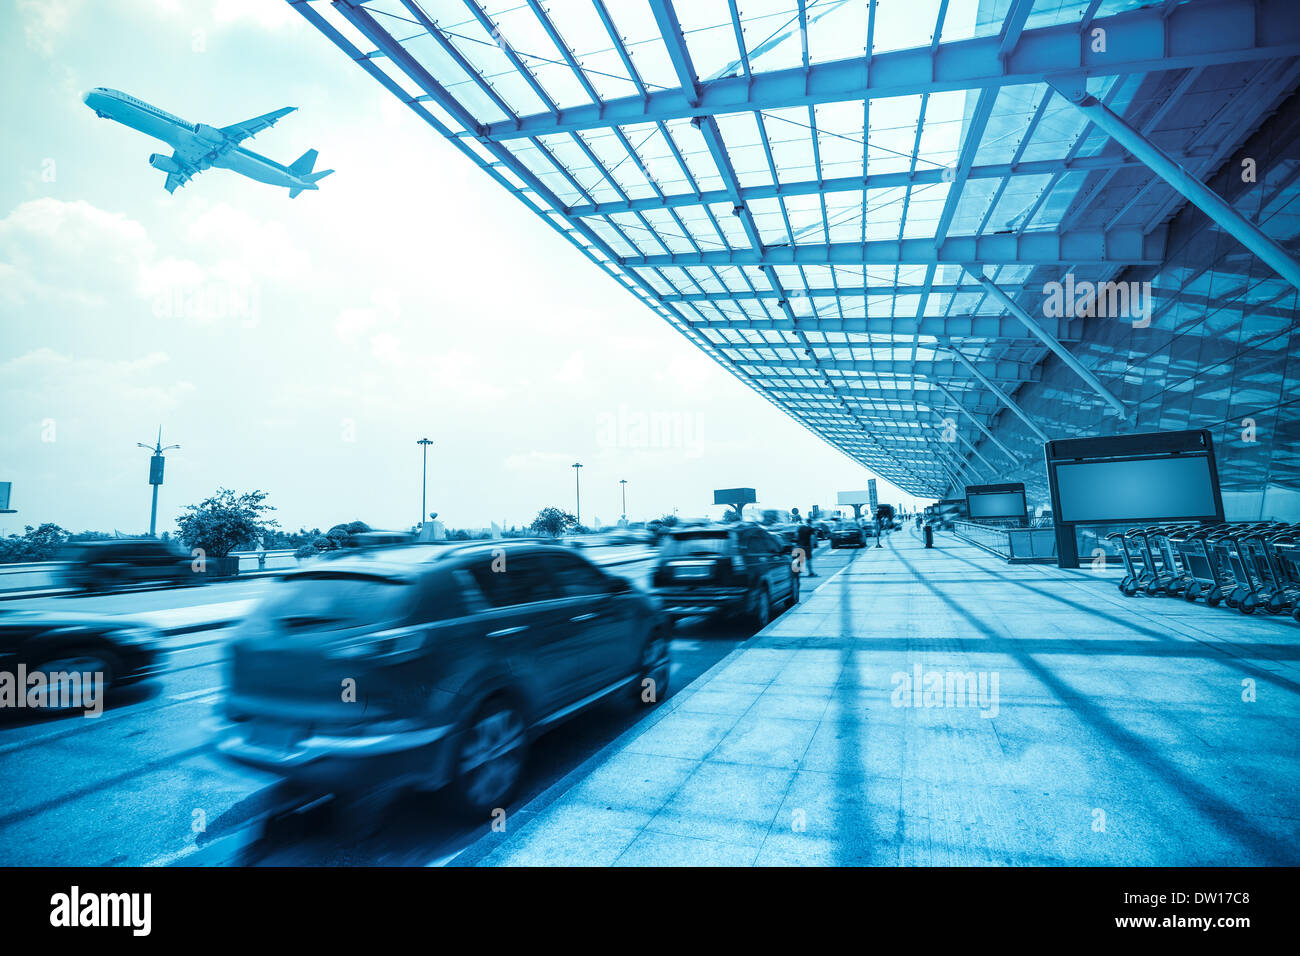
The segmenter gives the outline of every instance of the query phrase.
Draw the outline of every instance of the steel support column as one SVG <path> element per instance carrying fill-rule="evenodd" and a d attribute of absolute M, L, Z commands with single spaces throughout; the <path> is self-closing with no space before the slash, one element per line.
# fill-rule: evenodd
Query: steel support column
<path fill-rule="evenodd" d="M 1050 86 L 1099 128 L 1147 166 L 1199 209 L 1295 287 L 1300 289 L 1300 264 L 1279 244 L 1246 218 L 1117 114 L 1086 91 L 1082 78 L 1054 78 L 1048 81 Z"/>
<path fill-rule="evenodd" d="M 1085 382 L 1088 386 L 1114 409 L 1122 421 L 1128 418 L 1127 410 L 1121 401 L 1059 341 L 1043 328 L 1017 303 L 991 279 L 985 275 L 980 265 L 964 265 L 965 270 L 996 300 L 1032 334 L 1037 338 Z"/>
<path fill-rule="evenodd" d="M 1008 408 L 1019 417 L 1022 421 L 1039 440 L 1045 443 L 1051 440 L 1028 415 L 1014 401 L 1011 397 L 980 371 L 976 365 L 949 343 L 947 347 L 956 360 L 987 388 Z"/>
<path fill-rule="evenodd" d="M 936 381 L 931 381 L 932 385 L 945 396 L 963 415 L 967 417 L 984 436 L 1001 451 L 1019 468 L 1022 464 L 1021 460 L 1005 445 L 1001 442 L 983 422 L 956 399 L 948 389 Z"/>
<path fill-rule="evenodd" d="M 999 470 L 978 450 L 974 444 L 967 439 L 958 430 L 954 432 L 956 439 L 985 465 L 989 469 L 990 473 L 996 476 Z"/>

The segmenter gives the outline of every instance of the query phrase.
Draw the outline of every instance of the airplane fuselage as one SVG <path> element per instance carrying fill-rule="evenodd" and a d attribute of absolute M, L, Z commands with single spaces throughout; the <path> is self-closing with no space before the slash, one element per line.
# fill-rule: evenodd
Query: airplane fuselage
<path fill-rule="evenodd" d="M 195 173 L 212 167 L 228 169 L 260 182 L 292 189 L 317 189 L 310 179 L 304 179 L 289 168 L 241 146 L 221 130 L 205 124 L 193 124 L 122 92 L 106 88 L 96 88 L 85 94 L 84 101 L 99 117 L 111 119 L 170 145 L 186 168 L 182 174 L 182 182 Z M 159 169 L 170 170 L 170 159 L 156 155 L 149 160 Z"/>

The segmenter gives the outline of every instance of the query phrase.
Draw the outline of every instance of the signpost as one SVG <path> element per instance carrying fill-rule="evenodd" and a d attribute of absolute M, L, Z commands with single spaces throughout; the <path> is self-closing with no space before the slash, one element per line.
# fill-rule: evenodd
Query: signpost
<path fill-rule="evenodd" d="M 738 520 L 742 518 L 743 507 L 747 504 L 753 503 L 757 501 L 755 488 L 730 488 L 728 489 L 719 489 L 714 491 L 714 505 L 726 505 L 733 508 Z"/>
<path fill-rule="evenodd" d="M 861 491 L 843 491 L 837 493 L 837 504 L 853 506 L 855 520 L 861 520 L 861 506 L 874 502 L 874 494 Z"/>
<path fill-rule="evenodd" d="M 868 480 L 868 489 L 871 514 L 876 514 L 878 506 L 877 485 L 876 479 L 873 478 Z"/>

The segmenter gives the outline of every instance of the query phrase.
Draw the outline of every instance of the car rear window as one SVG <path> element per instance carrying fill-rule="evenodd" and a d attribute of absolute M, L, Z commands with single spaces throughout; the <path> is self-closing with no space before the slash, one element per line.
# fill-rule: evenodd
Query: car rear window
<path fill-rule="evenodd" d="M 339 629 L 394 621 L 405 617 L 411 610 L 416 591 L 412 581 L 403 578 L 348 574 L 317 574 L 288 577 L 274 586 L 263 608 L 265 614 L 287 626 L 315 629 Z"/>
<path fill-rule="evenodd" d="M 727 532 L 705 532 L 672 536 L 665 543 L 661 553 L 665 557 L 728 555 L 732 552 L 731 537 Z"/>

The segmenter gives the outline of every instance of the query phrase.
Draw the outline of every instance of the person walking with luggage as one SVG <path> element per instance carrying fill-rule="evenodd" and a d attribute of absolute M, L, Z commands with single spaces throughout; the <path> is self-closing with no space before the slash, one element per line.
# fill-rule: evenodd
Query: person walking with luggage
<path fill-rule="evenodd" d="M 816 544 L 816 536 L 812 524 L 812 519 L 810 516 L 805 523 L 799 524 L 796 530 L 796 543 L 802 554 L 802 560 L 809 577 L 817 576 L 813 568 L 813 554 Z"/>

